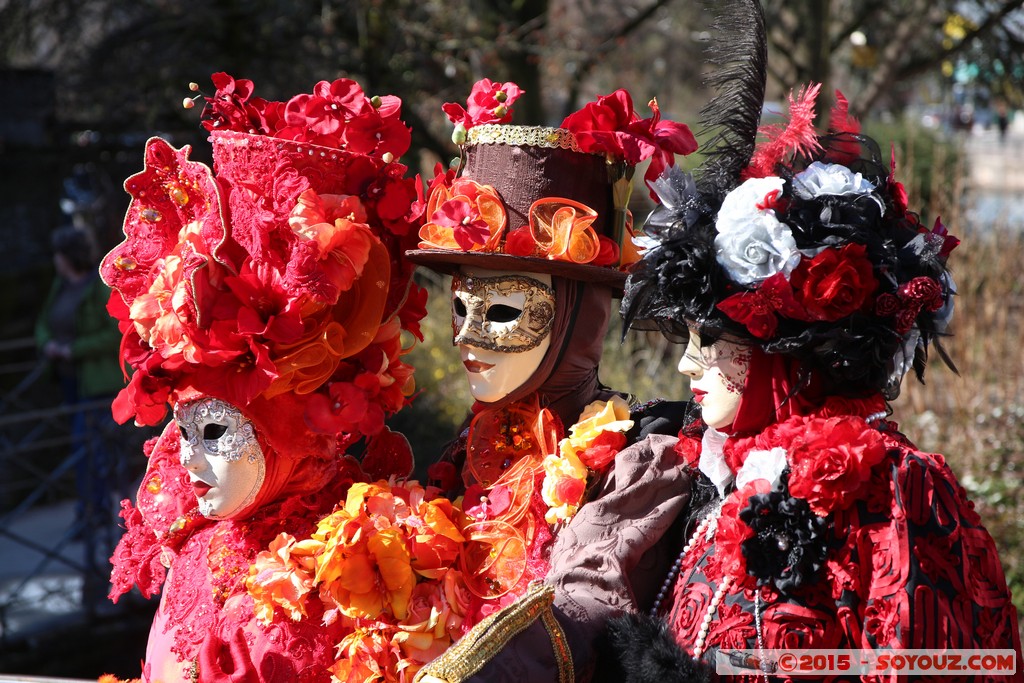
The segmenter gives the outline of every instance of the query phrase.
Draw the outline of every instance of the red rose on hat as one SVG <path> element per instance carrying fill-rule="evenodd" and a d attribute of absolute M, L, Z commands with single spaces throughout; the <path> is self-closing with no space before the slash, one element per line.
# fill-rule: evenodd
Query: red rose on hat
<path fill-rule="evenodd" d="M 827 248 L 813 258 L 802 260 L 790 277 L 796 299 L 805 309 L 811 320 L 836 321 L 864 308 L 873 301 L 871 295 L 877 288 L 878 284 L 873 274 L 872 262 L 866 257 L 866 246 L 852 242 L 840 248 Z"/>

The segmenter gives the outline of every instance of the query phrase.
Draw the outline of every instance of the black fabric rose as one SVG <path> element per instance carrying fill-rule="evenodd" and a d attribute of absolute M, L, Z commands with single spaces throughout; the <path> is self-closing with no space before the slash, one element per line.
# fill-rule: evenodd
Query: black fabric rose
<path fill-rule="evenodd" d="M 790 496 L 787 490 L 776 490 L 765 494 L 756 494 L 751 496 L 746 507 L 739 512 L 739 518 L 754 531 L 754 536 L 742 543 L 741 547 L 746 561 L 748 574 L 756 578 L 759 586 L 772 585 L 781 593 L 786 594 L 813 580 L 824 564 L 827 550 L 825 536 L 827 525 L 826 520 L 814 514 L 805 500 Z"/>

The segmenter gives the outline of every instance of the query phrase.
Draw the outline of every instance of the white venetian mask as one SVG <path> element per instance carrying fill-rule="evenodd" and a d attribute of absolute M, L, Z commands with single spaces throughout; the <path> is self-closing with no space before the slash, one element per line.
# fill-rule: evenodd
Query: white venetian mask
<path fill-rule="evenodd" d="M 550 275 L 483 270 L 464 268 L 452 280 L 453 344 L 459 347 L 474 398 L 485 403 L 496 402 L 514 391 L 530 378 L 539 366 L 550 346 L 550 334 L 555 308 L 555 298 Z"/>
<path fill-rule="evenodd" d="M 678 371 L 688 377 L 695 401 L 700 404 L 703 421 L 710 427 L 720 430 L 726 428 L 734 422 L 743 393 L 751 357 L 750 347 L 722 339 L 710 346 L 701 348 L 699 335 L 691 329 L 687 346 L 678 366 Z"/>
<path fill-rule="evenodd" d="M 180 451 L 181 464 L 187 469 L 198 500 L 200 513 L 211 519 L 229 519 L 237 516 L 253 504 L 266 476 L 265 457 L 256 438 L 251 422 L 233 405 L 215 398 L 204 398 L 177 404 L 173 413 L 181 434 Z"/>

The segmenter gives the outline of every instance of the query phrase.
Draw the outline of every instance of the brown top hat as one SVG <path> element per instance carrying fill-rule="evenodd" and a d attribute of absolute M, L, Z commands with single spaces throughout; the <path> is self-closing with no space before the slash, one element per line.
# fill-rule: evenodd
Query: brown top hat
<path fill-rule="evenodd" d="M 631 219 L 625 207 L 616 207 L 608 163 L 605 156 L 581 151 L 573 133 L 565 129 L 494 124 L 484 124 L 469 129 L 459 172 L 438 174 L 431 184 L 425 224 L 420 230 L 418 249 L 405 252 L 410 261 L 449 274 L 465 264 L 487 269 L 544 273 L 578 280 L 606 284 L 621 293 L 626 276 L 622 268 L 633 261 Z"/>

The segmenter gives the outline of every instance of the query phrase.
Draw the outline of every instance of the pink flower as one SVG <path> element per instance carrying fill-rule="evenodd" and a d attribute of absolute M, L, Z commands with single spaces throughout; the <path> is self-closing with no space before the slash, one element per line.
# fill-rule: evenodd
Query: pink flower
<path fill-rule="evenodd" d="M 473 211 L 471 205 L 466 201 L 457 198 L 443 202 L 429 219 L 431 223 L 444 227 L 453 228 L 453 238 L 463 250 L 470 251 L 474 246 L 486 244 L 491 235 L 491 231 L 487 222 L 477 213 Z"/>

